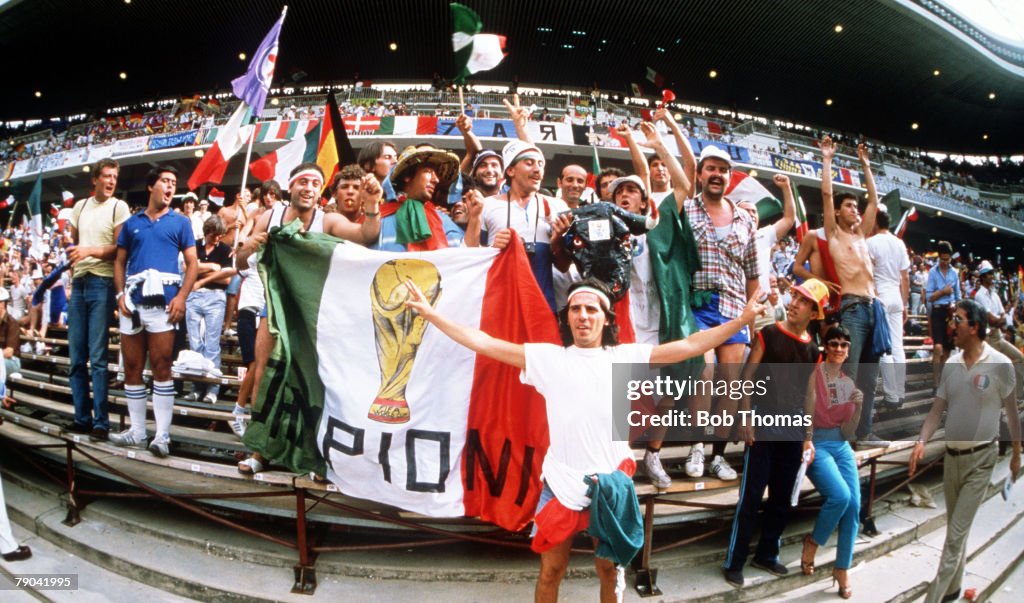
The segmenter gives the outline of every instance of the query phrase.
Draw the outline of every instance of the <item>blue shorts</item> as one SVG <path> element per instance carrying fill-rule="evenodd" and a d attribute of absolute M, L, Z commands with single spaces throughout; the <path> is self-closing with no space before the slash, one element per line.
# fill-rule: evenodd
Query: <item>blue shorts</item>
<path fill-rule="evenodd" d="M 240 288 L 242 279 L 240 275 L 235 274 L 231 279 L 226 289 L 226 295 L 238 295 Z"/>
<path fill-rule="evenodd" d="M 539 514 L 546 504 L 547 504 L 556 497 L 546 481 L 542 481 L 542 489 L 535 512 L 535 516 Z M 537 532 L 537 527 L 535 522 L 531 529 L 530 538 L 536 537 Z"/>
<path fill-rule="evenodd" d="M 712 293 L 709 300 L 706 304 L 693 308 L 693 313 L 699 329 L 703 331 L 724 324 L 730 321 L 719 312 L 719 293 Z M 728 344 L 750 344 L 749 330 L 749 326 L 745 326 L 740 331 L 725 341 L 723 345 Z"/>

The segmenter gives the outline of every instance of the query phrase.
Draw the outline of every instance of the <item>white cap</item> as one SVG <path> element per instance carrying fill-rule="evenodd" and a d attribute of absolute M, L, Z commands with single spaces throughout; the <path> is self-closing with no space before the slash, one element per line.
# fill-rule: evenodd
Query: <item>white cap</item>
<path fill-rule="evenodd" d="M 714 145 L 708 145 L 702 149 L 697 163 L 702 163 L 705 159 L 712 158 L 716 158 L 727 162 L 732 167 L 732 159 L 726 152 Z"/>
<path fill-rule="evenodd" d="M 609 185 L 609 194 L 614 198 L 615 192 L 619 186 L 628 182 L 635 184 L 640 190 L 645 200 L 647 197 L 647 192 L 641 178 L 636 175 L 631 175 L 617 178 Z"/>
<path fill-rule="evenodd" d="M 979 276 L 984 275 L 995 270 L 993 266 L 988 260 L 983 260 L 979 265 L 978 270 Z"/>
<path fill-rule="evenodd" d="M 543 153 L 536 145 L 519 140 L 512 140 L 503 147 L 502 154 L 503 166 L 506 170 L 511 167 L 520 156 L 528 152 L 532 152 L 538 154 L 543 160 Z"/>

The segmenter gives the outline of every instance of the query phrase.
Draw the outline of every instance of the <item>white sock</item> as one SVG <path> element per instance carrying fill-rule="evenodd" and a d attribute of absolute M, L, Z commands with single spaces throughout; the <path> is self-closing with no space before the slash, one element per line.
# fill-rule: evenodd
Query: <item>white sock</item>
<path fill-rule="evenodd" d="M 137 436 L 141 438 L 145 437 L 146 429 L 146 404 L 147 394 L 145 385 L 133 385 L 125 384 L 125 391 L 130 420 L 130 430 Z"/>
<path fill-rule="evenodd" d="M 157 437 L 169 436 L 169 430 L 172 422 L 174 398 L 175 393 L 174 386 L 174 382 L 172 380 L 160 382 L 153 381 L 153 403 Z"/>
<path fill-rule="evenodd" d="M 246 414 L 246 409 L 236 403 L 233 410 L 233 414 L 242 415 Z"/>
<path fill-rule="evenodd" d="M 693 444 L 691 450 L 700 450 L 703 454 L 704 450 L 704 443 L 700 442 Z"/>

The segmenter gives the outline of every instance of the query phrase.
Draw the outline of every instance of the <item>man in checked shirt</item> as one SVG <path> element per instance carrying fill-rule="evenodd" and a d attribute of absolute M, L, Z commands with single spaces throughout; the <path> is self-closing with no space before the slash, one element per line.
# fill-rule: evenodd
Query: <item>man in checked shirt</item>
<path fill-rule="evenodd" d="M 725 151 L 711 145 L 702 149 L 697 166 L 697 177 L 702 192 L 684 204 L 684 209 L 696 239 L 701 265 L 693 280 L 693 310 L 700 330 L 707 330 L 740 316 L 749 298 L 758 289 L 759 279 L 755 245 L 756 223 L 750 213 L 742 210 L 724 196 L 731 174 L 731 159 Z M 705 354 L 706 367 L 701 379 L 712 379 L 716 360 L 719 365 L 718 379 L 730 382 L 739 379 L 745 348 L 751 342 L 749 325 L 722 344 Z M 735 480 L 737 475 L 724 458 L 725 446 L 730 437 L 731 427 L 705 428 L 704 439 L 712 442 L 712 460 L 708 468 L 710 474 L 721 480 Z M 704 441 L 693 444 L 685 466 L 686 474 L 691 477 L 702 477 L 705 472 Z M 711 395 L 697 395 L 690 399 L 691 416 L 711 409 Z M 715 410 L 716 415 L 724 411 L 735 417 L 737 401 L 721 395 Z"/>

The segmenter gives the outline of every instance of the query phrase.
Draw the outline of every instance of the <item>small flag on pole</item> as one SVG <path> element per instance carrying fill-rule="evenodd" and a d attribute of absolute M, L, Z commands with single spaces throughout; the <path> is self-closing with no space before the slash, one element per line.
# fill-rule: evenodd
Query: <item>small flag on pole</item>
<path fill-rule="evenodd" d="M 505 36 L 479 33 L 483 26 L 479 16 L 469 8 L 459 3 L 450 3 L 453 25 L 452 43 L 455 54 L 456 75 L 454 79 L 455 84 L 462 85 L 468 75 L 495 68 L 504 59 Z"/>
<path fill-rule="evenodd" d="M 278 54 L 278 40 L 281 28 L 287 12 L 287 6 L 285 6 L 279 19 L 265 37 L 254 55 L 245 74 L 231 82 L 234 95 L 250 106 L 254 115 L 260 117 L 262 113 L 273 76 Z"/>

